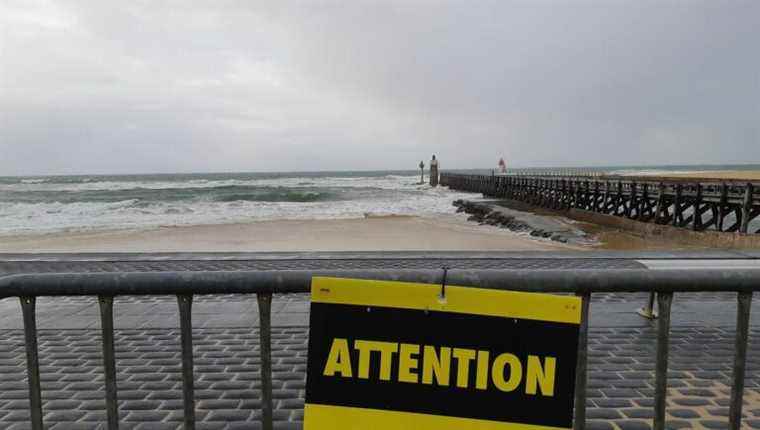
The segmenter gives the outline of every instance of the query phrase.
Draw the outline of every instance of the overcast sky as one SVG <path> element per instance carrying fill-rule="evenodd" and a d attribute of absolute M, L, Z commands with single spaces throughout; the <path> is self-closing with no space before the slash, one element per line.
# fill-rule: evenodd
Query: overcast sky
<path fill-rule="evenodd" d="M 0 175 L 88 173 L 409 169 L 436 152 L 445 167 L 494 167 L 502 154 L 510 165 L 527 166 L 716 163 L 760 163 L 760 1 L 491 1 L 254 1 L 60 1 L 0 0 Z"/>

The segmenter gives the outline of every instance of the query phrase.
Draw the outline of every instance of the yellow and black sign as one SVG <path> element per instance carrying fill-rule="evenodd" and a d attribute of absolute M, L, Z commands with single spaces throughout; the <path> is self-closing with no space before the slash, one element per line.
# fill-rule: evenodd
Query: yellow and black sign
<path fill-rule="evenodd" d="M 444 299 L 440 297 L 441 285 L 326 278 L 313 278 L 305 416 L 305 430 L 340 429 L 394 429 L 437 430 L 458 429 L 499 430 L 527 429 L 534 430 L 568 428 L 572 426 L 573 400 L 581 303 L 577 297 L 446 286 Z"/>

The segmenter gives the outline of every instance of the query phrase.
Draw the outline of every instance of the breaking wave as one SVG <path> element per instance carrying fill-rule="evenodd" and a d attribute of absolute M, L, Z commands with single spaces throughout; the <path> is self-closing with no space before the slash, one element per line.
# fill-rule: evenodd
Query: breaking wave
<path fill-rule="evenodd" d="M 0 178 L 0 234 L 30 234 L 60 231 L 77 231 L 144 228 L 244 222 L 285 219 L 331 219 L 364 218 L 367 213 L 377 216 L 403 215 L 428 216 L 455 212 L 452 201 L 465 195 L 440 188 L 433 188 L 419 183 L 419 176 L 408 174 L 346 175 L 333 174 L 315 175 L 296 174 L 279 177 L 229 174 L 225 175 L 202 175 L 106 177 Z"/>

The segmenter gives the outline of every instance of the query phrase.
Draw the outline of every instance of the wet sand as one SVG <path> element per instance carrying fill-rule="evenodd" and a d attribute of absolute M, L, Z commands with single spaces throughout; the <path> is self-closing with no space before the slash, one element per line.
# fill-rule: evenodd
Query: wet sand
<path fill-rule="evenodd" d="M 444 250 L 459 251 L 474 250 L 524 251 L 590 249 L 527 237 L 494 227 L 477 225 L 455 216 L 435 219 L 412 217 L 396 217 L 341 220 L 323 220 L 265 221 L 240 224 L 170 227 L 139 231 L 120 231 L 85 233 L 59 233 L 44 235 L 0 237 L 0 252 L 158 252 L 275 251 L 329 251 Z"/>
<path fill-rule="evenodd" d="M 710 249 L 706 245 L 692 244 L 674 241 L 659 237 L 648 236 L 645 234 L 594 224 L 582 222 L 576 222 L 575 225 L 586 233 L 598 243 L 592 249 L 606 250 L 629 251 L 666 251 Z"/>

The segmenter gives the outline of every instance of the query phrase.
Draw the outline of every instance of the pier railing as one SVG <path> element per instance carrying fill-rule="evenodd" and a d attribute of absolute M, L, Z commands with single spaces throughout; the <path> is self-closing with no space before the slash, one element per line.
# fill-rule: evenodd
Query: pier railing
<path fill-rule="evenodd" d="M 634 220 L 691 229 L 695 231 L 713 230 L 723 232 L 760 233 L 760 229 L 755 230 L 752 222 L 760 217 L 760 182 L 754 182 L 646 177 L 627 178 L 590 176 L 512 175 L 475 175 L 448 173 L 443 172 L 440 179 L 441 185 L 456 190 L 481 193 L 486 196 L 516 200 L 537 206 L 557 210 L 576 209 L 617 216 Z"/>
<path fill-rule="evenodd" d="M 271 430 L 273 426 L 271 332 L 271 306 L 273 294 L 307 293 L 313 276 L 330 276 L 417 282 L 438 284 L 442 282 L 443 270 L 420 270 L 385 269 L 381 270 L 289 270 L 222 272 L 146 272 L 18 274 L 0 278 L 0 298 L 19 297 L 23 315 L 32 429 L 41 430 L 43 426 L 35 305 L 37 296 L 99 296 L 108 429 L 118 429 L 118 393 L 114 347 L 113 302 L 115 295 L 173 295 L 177 296 L 180 327 L 184 405 L 184 425 L 186 429 L 195 429 L 195 409 L 192 322 L 193 295 L 216 294 L 254 294 L 258 296 L 262 403 L 262 428 Z M 657 330 L 654 405 L 654 429 L 665 429 L 665 417 L 671 304 L 675 292 L 723 291 L 737 293 L 737 320 L 729 418 L 731 429 L 739 430 L 741 422 L 750 310 L 753 292 L 760 290 L 760 269 L 722 270 L 647 270 L 643 269 L 599 270 L 449 270 L 446 275 L 448 284 L 484 288 L 536 292 L 555 292 L 576 294 L 582 298 L 582 310 L 575 395 L 575 430 L 585 427 L 589 306 L 592 294 L 608 292 L 656 292 L 659 314 Z"/>

